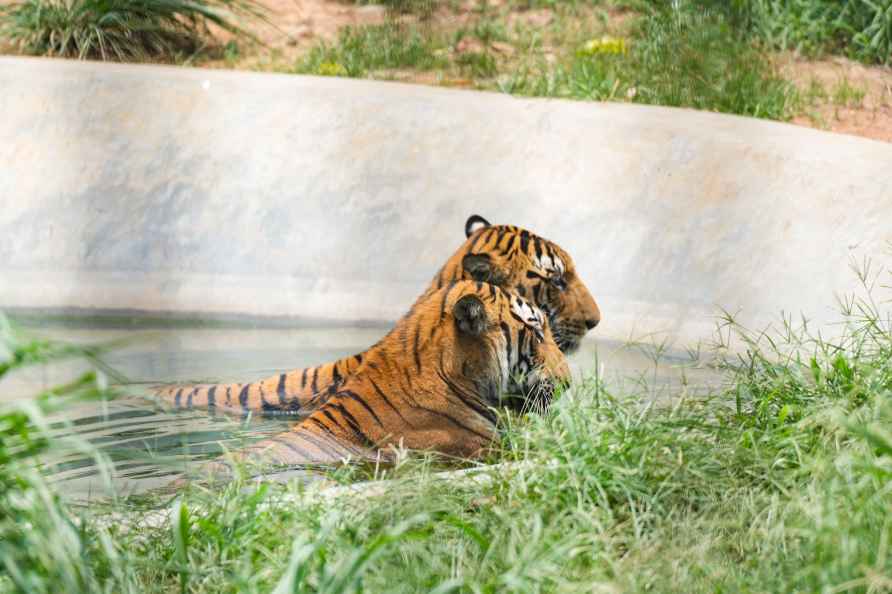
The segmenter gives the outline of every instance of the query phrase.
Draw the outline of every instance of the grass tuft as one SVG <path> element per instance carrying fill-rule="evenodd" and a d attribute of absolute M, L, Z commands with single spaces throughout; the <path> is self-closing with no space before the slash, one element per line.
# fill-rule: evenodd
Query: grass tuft
<path fill-rule="evenodd" d="M 23 52 L 37 55 L 127 61 L 140 61 L 187 56 L 201 49 L 212 39 L 211 26 L 239 35 L 248 35 L 236 22 L 236 18 L 255 19 L 264 18 L 265 10 L 256 0 L 17 0 L 0 8 L 0 37 L 6 37 Z"/>
<path fill-rule="evenodd" d="M 332 45 L 321 43 L 315 47 L 297 65 L 295 69 L 297 73 L 362 77 L 372 71 L 386 69 L 411 68 L 419 70 L 429 70 L 445 64 L 445 59 L 437 55 L 435 43 L 418 29 L 393 23 L 388 24 L 354 28 L 350 27 L 343 29 L 337 42 Z"/>

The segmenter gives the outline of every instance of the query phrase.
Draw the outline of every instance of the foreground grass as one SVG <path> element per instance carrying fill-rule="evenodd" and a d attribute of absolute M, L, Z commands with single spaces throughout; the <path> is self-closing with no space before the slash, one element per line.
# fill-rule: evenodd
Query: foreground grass
<path fill-rule="evenodd" d="M 216 491 L 193 486 L 177 500 L 149 499 L 149 503 L 173 510 L 172 522 L 139 524 L 140 512 L 131 510 L 132 526 L 102 520 L 102 511 L 76 510 L 60 500 L 25 463 L 41 452 L 18 453 L 18 463 L 0 465 L 0 544 L 0 591 L 133 592 L 623 592 L 882 592 L 892 590 L 892 515 L 892 318 L 871 300 L 846 303 L 846 326 L 834 340 L 823 340 L 788 324 L 778 332 L 752 333 L 729 321 L 721 330 L 722 344 L 717 351 L 728 383 L 708 397 L 683 396 L 670 407 L 645 407 L 638 395 L 614 393 L 595 377 L 563 394 L 545 416 L 506 419 L 498 465 L 484 472 L 488 480 L 445 481 L 437 477 L 429 460 L 411 458 L 386 474 L 393 479 L 385 496 L 309 497 L 299 485 L 262 485 L 240 480 Z M 0 452 L 22 451 L 22 435 L 39 436 L 39 427 L 20 412 L 5 413 L 0 422 Z M 335 478 L 348 481 L 355 472 L 346 467 Z M 119 501 L 113 508 L 122 512 L 135 504 Z"/>

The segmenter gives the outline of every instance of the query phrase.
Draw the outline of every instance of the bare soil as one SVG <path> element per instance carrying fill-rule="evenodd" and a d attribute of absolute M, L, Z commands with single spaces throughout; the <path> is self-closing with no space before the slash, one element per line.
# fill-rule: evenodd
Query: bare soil
<path fill-rule="evenodd" d="M 892 68 L 879 66 L 868 66 L 843 58 L 836 58 L 820 60 L 807 60 L 791 56 L 783 56 L 781 68 L 786 77 L 794 81 L 800 89 L 807 90 L 816 80 L 831 96 L 816 101 L 814 105 L 805 109 L 806 113 L 794 118 L 793 123 L 892 143 Z M 833 95 L 840 95 L 839 88 L 850 87 L 862 98 L 855 97 L 848 101 Z"/>

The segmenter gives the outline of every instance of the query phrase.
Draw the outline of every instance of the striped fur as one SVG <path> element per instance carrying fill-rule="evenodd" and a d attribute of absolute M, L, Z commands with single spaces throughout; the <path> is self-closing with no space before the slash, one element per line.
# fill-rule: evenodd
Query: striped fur
<path fill-rule="evenodd" d="M 561 350 L 568 354 L 575 351 L 585 333 L 600 321 L 600 311 L 594 299 L 577 274 L 571 257 L 559 246 L 524 229 L 508 225 L 493 226 L 475 214 L 466 223 L 466 241 L 450 258 L 437 274 L 419 302 L 453 281 L 474 280 L 490 283 L 526 298 L 546 313 L 556 341 Z M 250 412 L 272 414 L 306 414 L 330 397 L 380 346 L 380 342 L 365 352 L 314 367 L 287 371 L 268 378 L 248 383 L 164 387 L 157 392 L 160 399 L 179 408 L 204 408 L 246 413 Z M 413 335 L 407 346 L 409 354 L 416 354 L 419 335 Z"/>
<path fill-rule="evenodd" d="M 570 368 L 553 338 L 545 315 L 524 299 L 493 285 L 471 281 L 451 281 L 420 299 L 392 330 L 323 404 L 291 429 L 235 454 L 236 459 L 269 461 L 286 464 L 324 464 L 350 459 L 390 459 L 395 447 L 433 451 L 462 459 L 481 456 L 494 438 L 497 408 L 511 405 L 502 395 L 506 392 L 519 395 L 520 402 L 512 408 L 539 407 L 548 404 L 555 381 L 568 381 Z M 218 461 L 210 469 L 212 473 L 222 469 Z"/>

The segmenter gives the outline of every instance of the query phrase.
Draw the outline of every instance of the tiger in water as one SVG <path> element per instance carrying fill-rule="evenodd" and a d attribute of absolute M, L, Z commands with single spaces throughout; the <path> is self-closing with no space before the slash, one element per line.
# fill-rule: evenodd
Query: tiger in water
<path fill-rule="evenodd" d="M 569 354 L 577 349 L 583 336 L 601 321 L 600 311 L 592 295 L 577 274 L 572 259 L 561 247 L 524 229 L 509 225 L 493 225 L 478 215 L 472 215 L 465 224 L 466 241 L 442 267 L 418 302 L 452 282 L 460 280 L 474 280 L 494 285 L 526 299 L 545 313 L 560 351 Z M 157 391 L 157 397 L 178 408 L 203 408 L 245 413 L 286 414 L 305 414 L 338 390 L 381 345 L 380 341 L 363 353 L 313 367 L 287 371 L 265 379 L 247 383 L 166 386 Z M 406 353 L 416 358 L 423 332 L 406 337 Z"/>
<path fill-rule="evenodd" d="M 478 281 L 445 280 L 440 288 L 425 293 L 375 348 L 368 351 L 353 373 L 346 374 L 323 403 L 293 428 L 234 453 L 236 461 L 261 461 L 285 464 L 327 464 L 349 459 L 391 461 L 397 448 L 432 451 L 463 459 L 478 458 L 486 452 L 495 434 L 498 407 L 542 409 L 550 401 L 555 385 L 569 380 L 570 369 L 552 334 L 547 317 L 529 301 L 498 286 Z M 203 467 L 213 475 L 227 471 L 227 465 L 218 459 Z"/>

